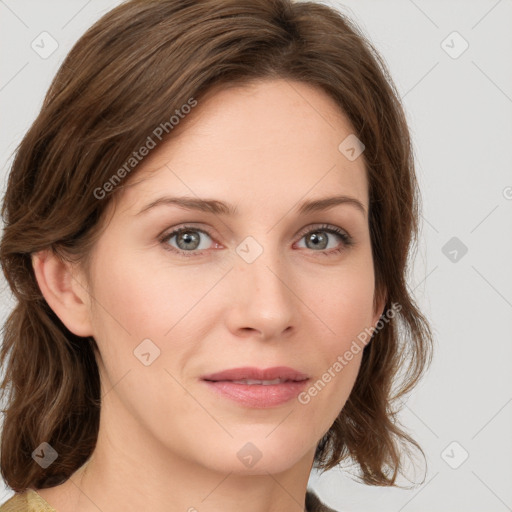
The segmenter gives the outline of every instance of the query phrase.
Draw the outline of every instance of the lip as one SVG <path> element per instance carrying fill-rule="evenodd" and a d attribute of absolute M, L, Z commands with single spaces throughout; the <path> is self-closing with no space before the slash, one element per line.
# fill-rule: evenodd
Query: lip
<path fill-rule="evenodd" d="M 200 377 L 209 389 L 244 406 L 254 408 L 264 408 L 275 407 L 286 403 L 295 398 L 304 388 L 309 380 L 309 376 L 292 368 L 282 366 L 264 369 L 252 367 L 235 368 Z M 245 384 L 233 382 L 239 380 L 274 380 L 278 378 L 285 381 L 277 384 L 266 385 L 260 384 Z"/>
<path fill-rule="evenodd" d="M 229 381 L 246 379 L 261 380 L 273 380 L 279 378 L 283 380 L 296 381 L 302 381 L 308 378 L 308 375 L 286 366 L 281 366 L 264 369 L 259 369 L 255 367 L 243 367 L 235 368 L 207 375 L 201 377 L 202 380 L 215 381 Z"/>

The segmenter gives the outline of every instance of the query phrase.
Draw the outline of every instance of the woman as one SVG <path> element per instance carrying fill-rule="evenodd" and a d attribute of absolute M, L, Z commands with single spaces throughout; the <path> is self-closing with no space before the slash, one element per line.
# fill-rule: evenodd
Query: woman
<path fill-rule="evenodd" d="M 1 447 L 1 469 L 4 480 L 17 493 L 0 510 L 55 510 L 59 512 L 106 510 L 291 512 L 331 510 L 306 486 L 312 468 L 329 469 L 350 458 L 359 465 L 361 481 L 371 485 L 393 485 L 403 466 L 403 447 L 420 447 L 397 425 L 395 403 L 416 384 L 431 359 L 431 330 L 406 289 L 408 251 L 418 231 L 418 194 L 408 128 L 396 91 L 379 56 L 354 25 L 337 12 L 314 2 L 132 0 L 108 12 L 76 43 L 54 79 L 39 115 L 20 145 L 10 173 L 3 209 L 5 228 L 0 249 L 1 265 L 18 303 L 5 324 L 1 360 L 6 369 L 2 388 L 7 396 Z"/>

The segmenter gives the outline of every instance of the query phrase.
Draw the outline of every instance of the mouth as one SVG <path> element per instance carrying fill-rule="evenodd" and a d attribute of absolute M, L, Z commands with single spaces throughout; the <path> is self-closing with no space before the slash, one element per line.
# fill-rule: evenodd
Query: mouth
<path fill-rule="evenodd" d="M 204 380 L 217 382 L 220 381 L 228 381 L 246 384 L 259 384 L 267 385 L 278 384 L 284 382 L 292 381 L 296 382 L 308 379 L 308 375 L 292 368 L 283 366 L 264 369 L 260 369 L 253 367 L 243 367 L 226 370 L 201 377 Z"/>
<path fill-rule="evenodd" d="M 223 397 L 236 402 L 240 405 L 252 408 L 267 408 L 279 406 L 285 404 L 294 398 L 302 391 L 306 384 L 310 380 L 308 375 L 288 367 L 277 367 L 265 369 L 261 369 L 250 367 L 244 367 L 224 371 L 204 376 L 201 379 L 209 388 Z"/>
<path fill-rule="evenodd" d="M 231 382 L 236 384 L 255 385 L 264 385 L 264 386 L 281 384 L 287 382 L 299 382 L 293 380 L 277 378 L 278 379 L 270 380 L 245 379 L 238 380 L 224 381 L 225 382 Z"/>

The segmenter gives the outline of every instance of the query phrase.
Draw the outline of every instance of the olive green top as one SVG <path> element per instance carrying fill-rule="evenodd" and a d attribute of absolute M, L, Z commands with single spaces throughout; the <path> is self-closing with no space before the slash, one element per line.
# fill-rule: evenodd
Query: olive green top
<path fill-rule="evenodd" d="M 28 489 L 22 493 L 17 493 L 0 506 L 0 512 L 57 512 L 54 508 L 49 505 L 34 489 Z M 306 496 L 306 508 L 305 512 L 337 512 L 322 503 L 313 491 L 308 490 Z"/>

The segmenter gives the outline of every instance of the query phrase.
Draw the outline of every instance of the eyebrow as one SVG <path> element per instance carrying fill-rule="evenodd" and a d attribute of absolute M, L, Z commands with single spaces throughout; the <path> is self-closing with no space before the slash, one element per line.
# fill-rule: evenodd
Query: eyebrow
<path fill-rule="evenodd" d="M 192 197 L 176 197 L 164 196 L 153 201 L 142 208 L 136 215 L 140 215 L 158 206 L 164 205 L 171 206 L 176 206 L 188 210 L 192 210 L 221 215 L 235 216 L 239 213 L 236 207 L 222 201 L 213 199 L 204 199 Z M 366 216 L 367 212 L 363 204 L 356 198 L 344 195 L 335 196 L 306 201 L 299 204 L 296 209 L 299 214 L 306 214 L 314 212 L 327 210 L 335 206 L 344 204 L 356 207 L 359 210 Z"/>

